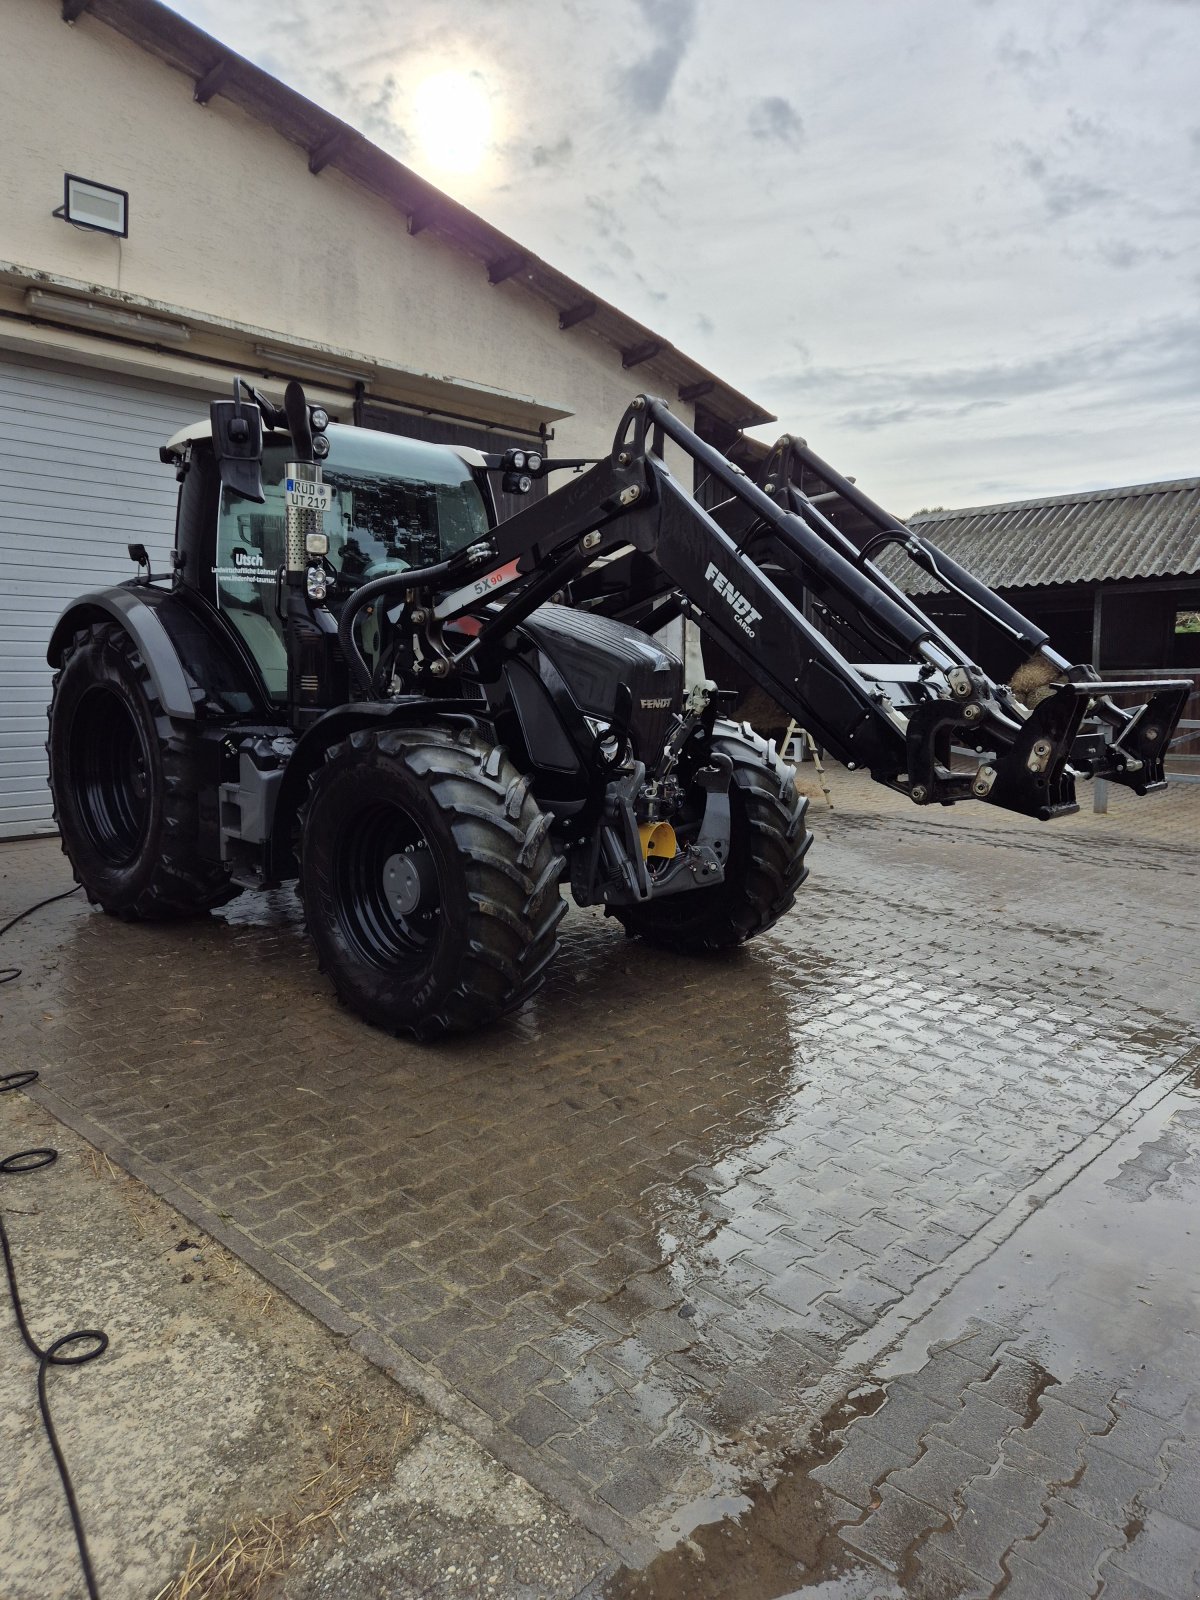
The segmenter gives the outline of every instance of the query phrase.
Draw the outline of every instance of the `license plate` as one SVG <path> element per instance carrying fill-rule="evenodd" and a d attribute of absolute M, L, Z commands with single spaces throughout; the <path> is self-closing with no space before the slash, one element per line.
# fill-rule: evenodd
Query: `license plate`
<path fill-rule="evenodd" d="M 333 492 L 331 486 L 312 482 L 308 480 L 287 477 L 285 481 L 285 500 L 287 505 L 303 510 L 316 511 L 326 511 L 332 506 Z"/>

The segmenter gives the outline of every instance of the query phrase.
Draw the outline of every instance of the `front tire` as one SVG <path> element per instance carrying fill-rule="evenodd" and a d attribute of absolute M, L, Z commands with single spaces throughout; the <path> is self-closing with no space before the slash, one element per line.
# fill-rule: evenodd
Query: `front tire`
<path fill-rule="evenodd" d="M 613 910 L 627 932 L 664 947 L 690 953 L 719 950 L 740 944 L 772 927 L 793 906 L 797 890 L 807 875 L 805 857 L 813 837 L 804 827 L 807 799 L 796 790 L 794 770 L 780 759 L 773 746 L 745 723 L 739 725 L 723 720 L 716 723 L 711 747 L 729 758 L 733 766 L 730 785 L 731 836 L 723 883 Z"/>
<path fill-rule="evenodd" d="M 557 949 L 557 927 L 566 908 L 558 887 L 563 863 L 551 845 L 548 820 L 507 755 L 470 726 L 446 725 L 380 732 L 361 730 L 331 749 L 313 784 L 303 819 L 301 889 L 308 926 L 321 963 L 344 1002 L 375 1025 L 423 1040 L 480 1027 L 519 1005 L 538 988 Z"/>
<path fill-rule="evenodd" d="M 151 677 L 131 637 L 116 623 L 98 623 L 76 633 L 53 683 L 48 744 L 50 786 L 63 849 L 90 901 L 123 919 L 172 919 L 199 915 L 239 894 L 222 865 L 201 854 L 199 838 L 200 778 L 194 732 L 164 714 Z"/>

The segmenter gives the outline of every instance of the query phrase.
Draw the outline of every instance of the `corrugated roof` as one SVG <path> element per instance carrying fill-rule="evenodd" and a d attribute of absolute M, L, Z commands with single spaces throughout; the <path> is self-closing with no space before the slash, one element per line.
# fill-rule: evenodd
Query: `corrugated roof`
<path fill-rule="evenodd" d="M 106 24 L 194 81 L 194 97 L 203 104 L 221 95 L 248 115 L 269 125 L 302 150 L 314 174 L 331 166 L 391 203 L 407 217 L 410 234 L 432 232 L 477 258 L 491 283 L 513 282 L 555 308 L 563 332 L 581 325 L 618 350 L 627 369 L 649 364 L 675 387 L 680 399 L 703 402 L 706 409 L 737 428 L 775 421 L 775 416 L 673 347 L 667 339 L 623 313 L 454 200 L 367 139 L 361 132 L 329 113 L 156 0 L 60 0 L 65 21 L 89 17 Z"/>
<path fill-rule="evenodd" d="M 994 505 L 924 513 L 910 518 L 910 524 L 991 588 L 1000 589 L 1119 579 L 1178 576 L 1200 573 L 1200 477 Z M 926 592 L 926 582 L 905 562 L 903 582 L 912 593 Z"/>

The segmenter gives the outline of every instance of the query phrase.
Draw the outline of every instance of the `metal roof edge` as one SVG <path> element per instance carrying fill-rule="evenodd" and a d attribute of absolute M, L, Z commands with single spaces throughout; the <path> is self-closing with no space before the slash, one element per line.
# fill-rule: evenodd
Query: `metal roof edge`
<path fill-rule="evenodd" d="M 563 333 L 578 326 L 597 335 L 621 354 L 623 365 L 633 369 L 645 363 L 673 382 L 680 400 L 704 400 L 706 408 L 739 429 L 774 422 L 778 418 L 676 348 L 667 339 L 604 300 L 435 187 L 355 129 L 156 0 L 46 0 L 61 7 L 64 19 L 72 23 L 89 18 L 108 26 L 168 66 L 193 78 L 193 97 L 202 105 L 220 95 L 303 150 L 314 175 L 329 166 L 388 201 L 407 217 L 411 235 L 430 230 L 480 261 L 493 284 L 511 281 L 556 308 Z"/>
<path fill-rule="evenodd" d="M 1200 476 L 1063 494 L 1030 499 L 956 508 L 947 508 L 915 514 L 908 519 L 909 525 L 937 522 L 1063 505 L 1083 504 L 1134 497 L 1153 493 L 1200 489 Z"/>

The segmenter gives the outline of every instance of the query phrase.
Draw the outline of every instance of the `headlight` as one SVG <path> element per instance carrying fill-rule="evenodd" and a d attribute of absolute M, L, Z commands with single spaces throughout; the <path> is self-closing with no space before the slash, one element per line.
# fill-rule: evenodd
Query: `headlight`
<path fill-rule="evenodd" d="M 328 412 L 323 407 L 314 407 L 311 411 L 310 416 L 311 427 L 316 432 L 322 432 L 328 427 L 330 420 Z"/>
<path fill-rule="evenodd" d="M 330 441 L 326 435 L 317 433 L 313 438 L 312 443 L 313 456 L 319 459 L 323 459 L 328 456 L 330 449 Z"/>
<path fill-rule="evenodd" d="M 543 458 L 539 452 L 529 452 L 526 456 L 525 465 L 530 472 L 535 474 L 541 470 Z"/>
<path fill-rule="evenodd" d="M 514 449 L 509 452 L 509 465 L 512 470 L 519 471 L 526 467 L 526 456 L 524 452 L 519 450 Z"/>

